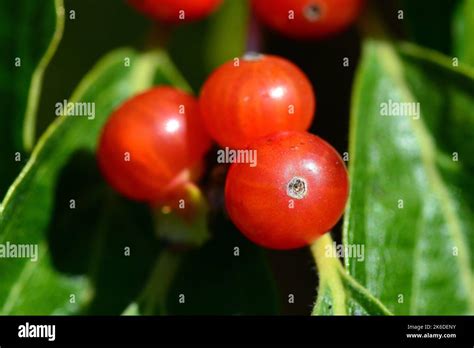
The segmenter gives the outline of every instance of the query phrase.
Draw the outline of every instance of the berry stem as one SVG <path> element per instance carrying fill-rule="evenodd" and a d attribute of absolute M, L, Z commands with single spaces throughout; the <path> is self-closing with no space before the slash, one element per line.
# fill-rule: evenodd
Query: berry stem
<path fill-rule="evenodd" d="M 333 241 L 330 233 L 326 233 L 313 243 L 310 248 L 318 269 L 319 279 L 319 293 L 327 289 L 330 291 L 333 303 L 332 308 L 334 315 L 347 315 L 346 296 L 344 285 L 342 281 L 340 272 L 342 269 L 342 265 L 337 257 L 335 257 L 336 254 Z M 316 313 L 316 309 L 323 305 L 322 302 L 324 296 L 320 293 L 314 308 Z"/>
<path fill-rule="evenodd" d="M 201 246 L 209 237 L 207 226 L 207 217 L 208 207 L 201 190 L 195 184 L 189 183 L 184 186 L 182 194 L 186 199 L 188 206 L 183 211 L 175 210 L 164 212 L 162 206 L 151 207 L 153 215 L 155 219 L 155 231 L 158 238 L 167 240 L 171 245 L 163 250 L 158 256 L 147 283 L 138 299 L 141 309 L 141 314 L 146 315 L 167 315 L 166 302 L 171 286 L 179 269 L 184 254 L 187 249 Z"/>
<path fill-rule="evenodd" d="M 144 44 L 144 48 L 148 50 L 159 49 L 165 49 L 167 48 L 171 38 L 173 29 L 169 25 L 158 22 L 154 22 L 153 25 L 147 35 Z"/>
<path fill-rule="evenodd" d="M 246 49 L 247 52 L 260 52 L 262 49 L 262 35 L 260 25 L 254 14 L 252 13 L 249 18 L 248 31 Z"/>
<path fill-rule="evenodd" d="M 393 315 L 390 310 L 386 307 L 364 287 L 354 279 L 351 275 L 347 273 L 342 264 L 336 255 L 335 244 L 332 239 L 330 233 L 326 233 L 311 245 L 311 250 L 317 266 L 319 277 L 319 282 L 318 297 L 312 314 L 317 315 L 327 311 L 322 310 L 329 305 L 328 304 L 332 306 L 332 314 L 337 315 L 345 315 L 352 314 L 349 309 L 348 302 L 349 297 L 356 301 L 369 312 L 378 315 Z"/>
<path fill-rule="evenodd" d="M 187 183 L 177 195 L 177 200 L 182 200 L 183 206 L 176 205 L 172 206 L 159 206 L 151 207 L 155 223 L 155 233 L 158 238 L 169 242 L 175 245 L 184 246 L 194 248 L 202 246 L 210 237 L 208 229 L 208 214 L 209 208 L 203 192 L 196 184 L 191 183 Z"/>
<path fill-rule="evenodd" d="M 378 5 L 374 2 L 370 2 L 367 6 L 362 16 L 360 16 L 357 25 L 359 31 L 361 35 L 365 38 L 377 39 L 382 40 L 387 40 L 394 39 L 387 25 L 383 22 L 381 12 Z"/>
<path fill-rule="evenodd" d="M 181 253 L 168 249 L 166 249 L 161 252 L 157 258 L 154 266 L 146 285 L 139 298 L 139 301 L 142 306 L 142 315 L 167 315 L 166 304 L 166 300 L 171 286 L 174 280 L 182 259 Z"/>

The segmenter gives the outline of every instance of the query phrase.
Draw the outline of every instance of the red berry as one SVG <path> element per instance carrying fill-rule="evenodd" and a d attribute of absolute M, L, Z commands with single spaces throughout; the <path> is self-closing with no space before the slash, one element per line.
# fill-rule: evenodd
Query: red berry
<path fill-rule="evenodd" d="M 120 106 L 109 118 L 103 130 L 98 149 L 98 159 L 99 165 L 108 182 L 117 190 L 128 198 L 141 201 L 155 202 L 164 200 L 175 191 L 179 190 L 192 179 L 193 170 L 197 169 L 201 163 L 204 155 L 211 145 L 210 139 L 201 125 L 197 100 L 193 97 L 177 89 L 162 86 L 151 89 L 130 99 Z"/>
<path fill-rule="evenodd" d="M 303 132 L 281 132 L 258 140 L 249 146 L 249 150 L 255 150 L 257 155 L 257 165 L 253 167 L 243 163 L 234 163 L 228 173 L 225 189 L 225 198 L 227 210 L 231 219 L 244 235 L 254 242 L 264 247 L 276 249 L 291 249 L 308 245 L 333 227 L 342 215 L 348 195 L 348 176 L 343 160 L 332 146 L 317 136 Z"/>
<path fill-rule="evenodd" d="M 363 7 L 365 0 L 253 0 L 253 8 L 258 18 L 271 28 L 289 37 L 306 39 L 327 37 L 342 31 L 351 25 L 357 18 Z"/>
<path fill-rule="evenodd" d="M 221 4 L 222 0 L 129 0 L 129 3 L 141 12 L 159 21 L 170 23 L 177 23 L 185 20 L 186 22 L 198 20 L 207 16 L 216 10 L 219 5 Z"/>
<path fill-rule="evenodd" d="M 309 80 L 299 68 L 287 60 L 276 56 L 263 55 L 251 53 L 241 58 L 226 63 L 214 71 L 205 83 L 202 89 L 200 99 L 201 113 L 205 124 L 210 134 L 220 145 L 235 148 L 242 148 L 258 138 L 278 131 L 289 130 L 298 130 L 303 131 L 308 129 L 312 121 L 316 103 L 313 89 Z"/>

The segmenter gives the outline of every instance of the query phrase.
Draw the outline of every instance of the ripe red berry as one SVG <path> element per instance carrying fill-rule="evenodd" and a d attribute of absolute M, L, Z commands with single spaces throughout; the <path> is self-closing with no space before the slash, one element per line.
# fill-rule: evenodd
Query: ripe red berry
<path fill-rule="evenodd" d="M 154 19 L 164 22 L 171 23 L 177 23 L 183 21 L 189 22 L 201 19 L 207 16 L 217 9 L 217 7 L 221 4 L 222 0 L 129 0 L 130 4 L 143 13 Z"/>
<path fill-rule="evenodd" d="M 228 173 L 225 189 L 226 208 L 231 219 L 244 235 L 254 242 L 264 247 L 276 249 L 288 249 L 306 246 L 333 227 L 342 215 L 348 195 L 348 176 L 343 160 L 332 146 L 317 136 L 303 132 L 280 132 L 260 139 L 249 146 L 249 150 L 255 150 L 257 155 L 257 165 L 253 167 L 243 163 L 234 163 Z"/>
<path fill-rule="evenodd" d="M 207 129 L 210 134 L 220 145 L 235 148 L 242 148 L 258 138 L 278 131 L 289 130 L 307 130 L 312 122 L 316 104 L 314 92 L 311 83 L 301 70 L 286 59 L 275 56 L 263 55 L 252 53 L 246 55 L 242 58 L 227 62 L 213 72 L 203 86 L 200 97 L 201 114 Z"/>
<path fill-rule="evenodd" d="M 289 37 L 306 39 L 315 38 L 323 38 L 335 34 L 344 30 L 354 22 L 363 8 L 365 0 L 252 0 L 253 8 L 258 18 L 271 28 Z"/>
<path fill-rule="evenodd" d="M 197 100 L 192 96 L 174 88 L 162 86 L 153 88 L 128 100 L 117 109 L 109 118 L 103 130 L 98 147 L 98 159 L 99 165 L 108 182 L 118 191 L 128 198 L 141 201 L 155 202 L 164 200 L 175 191 L 193 179 L 193 174 L 200 165 L 204 155 L 211 145 L 211 141 L 201 125 Z"/>

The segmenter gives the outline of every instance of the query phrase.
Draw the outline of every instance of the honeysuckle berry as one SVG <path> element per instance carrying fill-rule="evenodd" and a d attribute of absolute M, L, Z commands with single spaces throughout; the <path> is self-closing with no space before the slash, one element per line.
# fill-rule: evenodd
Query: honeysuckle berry
<path fill-rule="evenodd" d="M 201 91 L 200 98 L 201 114 L 206 127 L 211 137 L 223 147 L 242 148 L 258 138 L 278 131 L 289 130 L 303 131 L 308 129 L 312 122 L 315 110 L 316 100 L 312 85 L 303 72 L 295 65 L 286 59 L 277 56 L 249 53 L 240 58 L 236 58 L 224 64 L 215 70 L 206 81 Z"/>
<path fill-rule="evenodd" d="M 288 37 L 304 39 L 315 39 L 328 37 L 338 33 L 344 30 L 352 24 L 358 17 L 364 5 L 365 0 L 253 0 L 252 4 L 254 11 L 259 19 L 269 27 Z"/>
<path fill-rule="evenodd" d="M 180 90 L 170 87 L 161 86 L 153 88 L 135 96 L 124 103 L 112 113 L 103 129 L 97 152 L 99 166 L 103 174 L 111 186 L 130 199 L 155 203 L 164 202 L 171 197 L 175 197 L 178 192 L 182 191 L 186 184 L 196 179 L 205 154 L 211 145 L 211 140 L 205 131 L 200 119 L 198 102 L 194 97 Z"/>
<path fill-rule="evenodd" d="M 243 163 L 232 164 L 227 176 L 225 187 L 225 199 L 227 212 L 234 223 L 244 235 L 257 244 L 271 249 L 291 249 L 306 246 L 331 229 L 341 217 L 347 200 L 349 185 L 347 171 L 343 160 L 332 146 L 320 138 L 309 133 L 292 131 L 278 133 L 259 139 L 248 146 L 257 151 L 258 157 L 257 165 L 253 167 Z"/>

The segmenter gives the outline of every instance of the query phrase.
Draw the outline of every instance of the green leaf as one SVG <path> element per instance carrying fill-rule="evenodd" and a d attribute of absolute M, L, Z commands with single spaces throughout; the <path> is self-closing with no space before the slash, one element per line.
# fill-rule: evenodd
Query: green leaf
<path fill-rule="evenodd" d="M 248 31 L 249 11 L 248 5 L 246 1 L 242 1 L 226 0 L 215 14 L 204 20 L 193 23 L 181 25 L 172 33 L 172 37 L 169 46 L 170 54 L 172 59 L 187 78 L 194 90 L 198 91 L 200 87 L 207 77 L 215 68 L 223 63 L 236 57 L 240 57 L 245 51 Z"/>
<path fill-rule="evenodd" d="M 365 45 L 354 88 L 351 117 L 350 152 L 350 197 L 344 223 L 343 239 L 346 246 L 365 246 L 365 257 L 363 263 L 352 257 L 345 258 L 347 272 L 394 314 L 415 315 L 473 314 L 474 310 L 473 272 L 474 230 L 474 186 L 472 182 L 474 167 L 473 153 L 474 145 L 474 72 L 465 67 L 452 67 L 452 60 L 433 51 L 407 44 L 395 47 L 388 43 L 369 40 Z M 386 116 L 385 109 L 396 115 L 395 106 L 399 103 L 415 103 L 409 116 Z M 420 115 L 416 116 L 416 106 L 420 105 Z"/>
<path fill-rule="evenodd" d="M 80 150 L 94 152 L 100 131 L 110 112 L 122 102 L 138 92 L 151 86 L 157 76 L 170 76 L 169 81 L 177 74 L 164 53 L 160 52 L 152 52 L 143 54 L 127 49 L 122 49 L 114 52 L 103 58 L 82 81 L 69 101 L 95 103 L 95 118 L 59 116 L 40 139 L 24 169 L 9 190 L 0 208 L 0 245 L 8 242 L 18 244 L 39 244 L 41 258 L 35 263 L 25 259 L 0 259 L 0 314 L 48 314 L 62 312 L 71 307 L 68 295 L 75 294 L 74 310 L 91 295 L 86 282 L 83 278 L 73 279 L 63 276 L 52 267 L 46 244 L 46 232 L 53 207 L 53 200 L 55 185 L 60 171 L 67 163 L 73 154 Z M 51 292 L 51 284 L 57 284 L 55 292 Z M 40 307 L 37 302 L 39 298 L 43 299 Z"/>
<path fill-rule="evenodd" d="M 336 256 L 337 254 L 330 235 L 326 234 L 314 243 L 311 248 L 313 254 L 318 268 L 319 282 L 318 297 L 313 309 L 312 315 L 346 315 L 350 314 L 357 315 L 391 315 L 390 311 L 377 299 L 370 294 L 367 290 L 346 273 L 339 260 Z"/>
<path fill-rule="evenodd" d="M 41 2 L 34 0 L 18 0 L 16 1 L 1 1 L 0 8 L 0 96 L 2 107 L 0 142 L 0 163 L 3 163 L 0 178 L 0 198 L 4 195 L 7 189 L 21 168 L 21 161 L 15 161 L 15 153 L 19 153 L 24 157 L 23 149 L 31 150 L 34 140 L 34 134 L 36 115 L 41 89 L 43 74 L 55 51 L 62 36 L 64 24 L 64 10 L 62 0 L 46 0 Z"/>
<path fill-rule="evenodd" d="M 474 36 L 474 0 L 463 0 L 458 4 L 453 21 L 453 40 L 454 44 L 453 51 L 454 56 L 458 57 L 461 61 L 474 67 L 474 46 L 472 39 Z"/>

